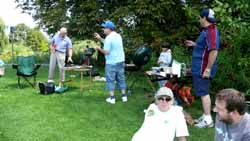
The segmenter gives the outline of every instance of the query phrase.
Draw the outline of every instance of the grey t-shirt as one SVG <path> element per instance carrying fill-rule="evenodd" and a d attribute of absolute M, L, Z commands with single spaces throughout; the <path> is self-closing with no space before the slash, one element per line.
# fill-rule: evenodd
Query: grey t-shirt
<path fill-rule="evenodd" d="M 245 113 L 242 119 L 238 124 L 234 125 L 227 124 L 223 122 L 218 120 L 216 116 L 215 134 L 215 141 L 250 141 L 250 115 L 247 113 Z"/>

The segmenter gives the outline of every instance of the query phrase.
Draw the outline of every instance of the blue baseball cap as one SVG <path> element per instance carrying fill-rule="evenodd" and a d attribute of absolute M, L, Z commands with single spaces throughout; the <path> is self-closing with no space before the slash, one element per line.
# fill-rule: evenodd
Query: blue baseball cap
<path fill-rule="evenodd" d="M 105 28 L 110 28 L 112 30 L 116 29 L 115 28 L 115 26 L 113 22 L 109 21 L 106 21 L 100 25 Z"/>
<path fill-rule="evenodd" d="M 211 9 L 203 9 L 200 14 L 201 17 L 206 17 L 208 21 L 212 23 L 216 23 L 216 20 L 214 15 L 215 15 L 214 11 Z"/>

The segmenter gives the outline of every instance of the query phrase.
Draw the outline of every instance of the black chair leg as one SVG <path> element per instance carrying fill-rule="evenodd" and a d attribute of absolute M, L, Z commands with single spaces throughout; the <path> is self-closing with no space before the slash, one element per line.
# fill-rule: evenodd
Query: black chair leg
<path fill-rule="evenodd" d="M 33 85 L 35 88 L 36 84 L 36 74 L 34 77 L 34 85 Z"/>
<path fill-rule="evenodd" d="M 33 88 L 35 88 L 33 84 L 27 79 L 29 78 L 23 77 Z"/>
<path fill-rule="evenodd" d="M 18 76 L 18 88 L 20 88 L 20 76 Z"/>

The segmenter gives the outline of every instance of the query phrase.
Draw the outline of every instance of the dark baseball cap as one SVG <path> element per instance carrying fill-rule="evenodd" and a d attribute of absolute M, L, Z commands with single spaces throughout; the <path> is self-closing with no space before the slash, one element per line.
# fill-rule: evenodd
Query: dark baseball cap
<path fill-rule="evenodd" d="M 206 17 L 208 21 L 212 23 L 216 23 L 216 20 L 214 15 L 215 15 L 214 11 L 211 9 L 203 9 L 200 14 L 200 17 Z"/>

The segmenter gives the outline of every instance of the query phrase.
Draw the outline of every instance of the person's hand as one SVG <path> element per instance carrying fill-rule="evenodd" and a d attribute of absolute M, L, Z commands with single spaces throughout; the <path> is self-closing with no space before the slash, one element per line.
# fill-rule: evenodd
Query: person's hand
<path fill-rule="evenodd" d="M 68 62 L 69 63 L 73 63 L 73 61 L 71 57 L 68 57 L 67 63 Z"/>
<path fill-rule="evenodd" d="M 192 47 L 193 47 L 197 44 L 196 43 L 190 40 L 185 40 L 184 42 L 185 46 Z"/>
<path fill-rule="evenodd" d="M 95 38 L 99 40 L 101 40 L 102 39 L 100 35 L 98 33 L 94 33 Z"/>
<path fill-rule="evenodd" d="M 205 71 L 203 73 L 202 78 L 208 79 L 209 77 L 210 79 L 211 71 L 210 69 L 205 69 Z"/>
<path fill-rule="evenodd" d="M 102 49 L 99 47 L 95 47 L 96 50 L 99 51 Z"/>
<path fill-rule="evenodd" d="M 161 64 L 163 63 L 163 61 L 159 61 L 156 63 Z"/>
<path fill-rule="evenodd" d="M 50 47 L 50 51 L 52 53 L 50 54 L 55 53 L 55 48 L 52 44 Z"/>

